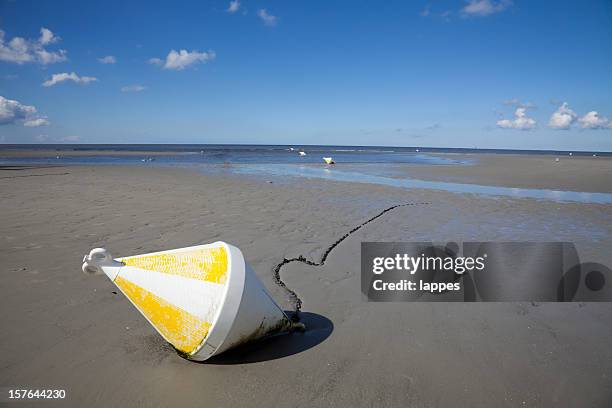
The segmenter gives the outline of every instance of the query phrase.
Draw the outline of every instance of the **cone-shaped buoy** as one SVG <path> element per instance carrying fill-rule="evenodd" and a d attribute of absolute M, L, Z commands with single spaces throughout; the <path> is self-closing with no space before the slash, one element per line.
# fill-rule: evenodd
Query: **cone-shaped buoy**
<path fill-rule="evenodd" d="M 223 242 L 216 242 L 212 244 L 113 259 L 106 249 L 95 248 L 84 258 L 83 271 L 88 274 L 106 274 L 111 280 L 143 315 L 166 341 L 173 345 L 178 352 L 188 359 L 202 361 L 238 345 L 270 335 L 292 329 L 291 320 L 273 300 L 249 266 L 238 248 Z"/>

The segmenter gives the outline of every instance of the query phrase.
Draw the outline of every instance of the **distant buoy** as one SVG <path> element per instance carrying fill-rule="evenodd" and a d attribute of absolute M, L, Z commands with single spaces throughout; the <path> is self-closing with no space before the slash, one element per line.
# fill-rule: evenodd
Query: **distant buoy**
<path fill-rule="evenodd" d="M 335 164 L 335 162 L 332 157 L 323 157 L 324 162 L 329 165 L 331 165 Z"/>

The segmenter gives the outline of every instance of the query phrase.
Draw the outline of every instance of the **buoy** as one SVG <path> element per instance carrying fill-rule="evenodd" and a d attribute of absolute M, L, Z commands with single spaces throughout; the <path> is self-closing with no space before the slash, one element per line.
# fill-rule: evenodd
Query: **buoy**
<path fill-rule="evenodd" d="M 332 157 L 323 157 L 324 162 L 329 165 L 335 164 L 335 162 Z"/>
<path fill-rule="evenodd" d="M 203 361 L 236 346 L 274 334 L 292 330 L 294 325 L 291 320 L 273 300 L 245 260 L 239 249 L 222 241 L 209 244 L 114 259 L 106 249 L 96 248 L 83 258 L 82 272 L 91 275 L 104 274 L 114 283 L 166 341 L 170 343 L 182 356 L 190 360 Z"/>

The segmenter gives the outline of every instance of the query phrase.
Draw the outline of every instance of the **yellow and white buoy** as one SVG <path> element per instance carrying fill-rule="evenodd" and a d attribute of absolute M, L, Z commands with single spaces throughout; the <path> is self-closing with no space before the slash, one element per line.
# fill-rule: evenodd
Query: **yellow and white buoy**
<path fill-rule="evenodd" d="M 87 274 L 106 274 L 165 340 L 169 342 L 180 354 L 189 359 L 202 361 L 238 345 L 276 333 L 292 329 L 291 320 L 273 300 L 245 260 L 239 249 L 223 241 L 210 244 L 114 259 L 106 249 L 96 247 L 83 260 L 83 272 Z"/>

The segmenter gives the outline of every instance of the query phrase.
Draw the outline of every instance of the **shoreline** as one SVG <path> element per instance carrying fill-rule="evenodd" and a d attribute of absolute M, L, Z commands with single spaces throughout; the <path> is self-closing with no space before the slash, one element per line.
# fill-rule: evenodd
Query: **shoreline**
<path fill-rule="evenodd" d="M 334 168 L 340 170 L 355 170 L 375 176 L 381 176 L 397 179 L 407 178 L 423 181 L 525 189 L 541 189 L 574 192 L 597 193 L 612 193 L 612 157 L 565 156 L 556 161 L 555 156 L 541 155 L 440 153 L 429 153 L 428 155 L 441 158 L 450 157 L 461 159 L 459 164 L 395 163 L 376 162 L 372 163 L 346 163 L 338 162 Z M 26 155 L 22 152 L 12 152 L 13 156 L 3 156 L 9 159 L 3 166 L 74 166 L 143 166 L 140 160 L 129 163 L 54 163 L 10 163 L 10 158 L 17 159 L 30 157 L 37 159 L 46 157 L 48 153 L 40 152 L 33 156 L 29 150 Z M 265 167 L 266 163 L 252 163 L 232 162 L 222 163 L 203 161 L 165 163 L 159 160 L 147 165 L 155 167 L 173 167 L 194 168 L 201 167 L 206 174 L 206 167 L 215 168 L 238 166 L 253 166 Z M 147 155 L 153 157 L 182 157 L 199 156 L 195 152 L 147 152 L 123 151 L 121 152 L 105 152 L 112 156 L 129 158 Z M 97 156 L 106 157 L 101 151 L 72 151 L 62 153 L 62 157 L 91 159 Z M 270 162 L 270 166 L 286 165 L 317 169 L 323 168 L 321 164 L 292 162 L 288 163 L 276 163 Z M 5 154 L 0 149 L 0 158 Z"/>

